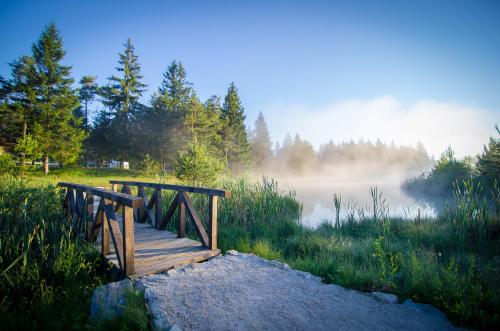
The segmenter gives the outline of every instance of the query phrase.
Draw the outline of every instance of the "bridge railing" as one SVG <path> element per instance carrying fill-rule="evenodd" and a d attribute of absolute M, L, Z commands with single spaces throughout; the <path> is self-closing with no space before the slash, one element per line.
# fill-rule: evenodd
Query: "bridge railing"
<path fill-rule="evenodd" d="M 96 241 L 100 229 L 102 228 L 101 252 L 104 256 L 110 253 L 110 244 L 113 244 L 117 259 L 120 268 L 126 276 L 134 275 L 134 218 L 133 213 L 135 209 L 143 207 L 144 201 L 142 198 L 89 186 L 65 182 L 61 182 L 57 185 L 66 189 L 63 205 L 67 216 L 71 221 L 73 229 L 77 236 L 83 235 L 88 241 Z M 94 213 L 94 202 L 97 202 L 98 197 L 99 205 Z M 120 212 L 121 207 L 121 222 L 116 212 Z"/>
<path fill-rule="evenodd" d="M 217 189 L 169 184 L 114 180 L 110 181 L 113 191 L 117 191 L 117 186 L 121 185 L 121 192 L 132 195 L 130 187 L 134 186 L 137 187 L 137 196 L 144 199 L 144 206 L 139 207 L 134 210 L 134 218 L 139 222 L 144 222 L 149 218 L 153 226 L 161 230 L 165 229 L 173 216 L 176 210 L 178 210 L 177 227 L 177 236 L 182 239 L 185 235 L 186 223 L 186 211 L 193 224 L 201 243 L 212 250 L 217 250 L 217 211 L 218 197 L 227 198 L 231 195 L 228 191 Z M 208 195 L 208 216 L 209 234 L 205 229 L 202 220 L 194 208 L 192 200 L 188 193 L 194 193 Z M 164 213 L 162 209 L 162 190 L 171 190 L 176 192 L 168 210 Z M 154 188 L 153 193 L 148 198 L 145 188 Z"/>

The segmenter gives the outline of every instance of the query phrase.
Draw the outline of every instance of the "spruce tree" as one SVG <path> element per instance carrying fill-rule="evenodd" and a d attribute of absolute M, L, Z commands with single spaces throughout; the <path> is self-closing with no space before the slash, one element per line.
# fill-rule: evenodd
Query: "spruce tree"
<path fill-rule="evenodd" d="M 190 103 L 193 107 L 192 111 L 196 112 L 196 97 L 192 99 L 192 92 L 191 83 L 186 80 L 186 72 L 181 62 L 173 61 L 168 67 L 163 76 L 163 80 L 158 90 L 153 96 L 151 100 L 151 108 L 149 112 L 143 113 L 141 121 L 145 128 L 142 132 L 154 132 L 154 135 L 148 134 L 143 137 L 142 142 L 146 144 L 144 151 L 160 162 L 162 170 L 173 169 L 176 162 L 176 155 L 187 148 L 189 137 L 185 119 Z"/>
<path fill-rule="evenodd" d="M 80 124 L 79 120 L 72 113 L 79 103 L 76 94 L 71 88 L 73 81 L 70 75 L 71 67 L 60 64 L 65 55 L 62 45 L 62 39 L 55 25 L 51 23 L 43 31 L 38 41 L 33 44 L 32 49 L 35 70 L 34 74 L 36 83 L 36 105 L 37 117 L 34 127 L 34 137 L 40 144 L 40 148 L 44 156 L 44 173 L 48 173 L 49 156 L 55 159 L 61 164 L 71 163 L 77 160 L 82 148 L 82 142 L 85 136 L 84 131 L 78 128 Z"/>
<path fill-rule="evenodd" d="M 142 77 L 140 65 L 138 61 L 138 57 L 135 53 L 135 49 L 129 38 L 125 44 L 125 52 L 119 54 L 119 66 L 115 69 L 122 75 L 118 76 L 113 75 L 108 78 L 111 84 L 101 90 L 103 98 L 103 102 L 114 114 L 114 118 L 112 118 L 110 130 L 108 137 L 108 143 L 113 145 L 112 157 L 115 157 L 122 162 L 126 160 L 134 155 L 134 137 L 132 128 L 137 111 L 140 107 L 139 100 L 145 90 L 146 85 L 141 82 Z"/>
<path fill-rule="evenodd" d="M 80 86 L 78 90 L 78 96 L 80 101 L 80 105 L 77 109 L 77 116 L 82 117 L 83 119 L 83 126 L 88 132 L 90 129 L 90 117 L 89 104 L 93 102 L 97 95 L 98 91 L 98 87 L 95 76 L 83 76 L 79 82 Z"/>
<path fill-rule="evenodd" d="M 245 118 L 244 109 L 241 103 L 236 86 L 232 81 L 224 99 L 221 115 L 223 125 L 221 132 L 224 148 L 224 157 L 226 166 L 228 166 L 234 171 L 240 166 L 244 166 L 248 164 L 249 158 L 249 151 L 250 149 L 244 122 Z"/>
<path fill-rule="evenodd" d="M 261 168 L 266 165 L 266 163 L 270 161 L 272 157 L 272 143 L 270 138 L 270 134 L 262 112 L 259 112 L 258 118 L 255 122 L 255 127 L 253 131 L 250 140 L 252 156 L 252 160 L 254 161 L 257 168 Z"/>

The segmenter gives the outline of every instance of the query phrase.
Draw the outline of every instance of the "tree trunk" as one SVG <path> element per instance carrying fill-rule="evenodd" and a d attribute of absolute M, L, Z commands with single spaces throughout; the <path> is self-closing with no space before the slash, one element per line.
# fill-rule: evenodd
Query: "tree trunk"
<path fill-rule="evenodd" d="M 49 171 L 49 159 L 48 155 L 45 155 L 44 157 L 43 166 L 44 170 L 44 174 L 47 175 Z"/>

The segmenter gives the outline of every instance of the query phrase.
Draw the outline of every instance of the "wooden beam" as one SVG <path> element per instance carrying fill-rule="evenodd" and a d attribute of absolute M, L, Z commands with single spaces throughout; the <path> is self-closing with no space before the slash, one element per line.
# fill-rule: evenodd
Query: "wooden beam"
<path fill-rule="evenodd" d="M 155 222 L 153 226 L 157 228 L 159 227 L 159 223 L 161 222 L 162 218 L 162 193 L 161 189 L 156 189 L 155 209 Z"/>
<path fill-rule="evenodd" d="M 205 230 L 202 222 L 200 218 L 195 210 L 191 199 L 187 193 L 186 192 L 182 192 L 182 199 L 186 206 L 186 209 L 191 219 L 194 223 L 195 225 L 195 229 L 203 245 L 209 247 L 209 241 L 208 236 Z"/>
<path fill-rule="evenodd" d="M 130 196 L 126 194 L 111 191 L 97 188 L 85 185 L 76 184 L 64 182 L 60 182 L 57 184 L 61 187 L 65 187 L 72 190 L 76 190 L 84 192 L 90 194 L 116 202 L 120 203 L 129 207 L 136 208 L 143 206 L 144 202 L 142 198 Z"/>
<path fill-rule="evenodd" d="M 134 220 L 133 209 L 129 207 L 123 206 L 123 233 L 123 250 L 124 270 L 125 276 L 130 276 L 134 274 L 134 260 L 135 256 L 134 241 Z"/>
<path fill-rule="evenodd" d="M 96 215 L 100 217 L 102 221 L 102 232 L 101 249 L 101 253 L 105 256 L 109 254 L 110 250 L 110 233 L 109 226 L 106 220 L 105 221 L 106 216 L 104 212 L 104 201 L 102 201 L 102 207 L 101 212 Z"/>
<path fill-rule="evenodd" d="M 217 250 L 217 209 L 218 197 L 216 196 L 209 196 L 209 211 L 210 243 L 209 248 L 212 250 Z"/>
<path fill-rule="evenodd" d="M 116 218 L 114 211 L 113 202 L 110 200 L 105 199 L 104 204 L 104 208 L 105 222 L 108 226 L 110 231 L 109 231 L 115 251 L 119 265 L 121 270 L 124 270 L 124 248 L 123 237 L 120 230 L 120 226 Z"/>
<path fill-rule="evenodd" d="M 178 238 L 183 238 L 185 235 L 185 205 L 183 201 L 183 199 L 179 199 L 178 204 L 178 215 L 177 234 Z"/>
<path fill-rule="evenodd" d="M 160 230 L 164 230 L 170 221 L 178 205 L 180 193 L 177 193 L 174 198 L 169 208 L 163 218 L 160 224 L 159 223 L 159 228 Z"/>
<path fill-rule="evenodd" d="M 196 187 L 179 185 L 167 184 L 153 183 L 143 182 L 127 181 L 113 180 L 109 182 L 114 185 L 116 184 L 121 185 L 126 185 L 148 187 L 158 189 L 174 190 L 174 191 L 194 193 L 213 195 L 226 198 L 230 198 L 230 192 L 225 190 L 208 188 L 202 187 Z"/>
<path fill-rule="evenodd" d="M 94 221 L 94 198 L 92 195 L 88 194 L 86 196 L 86 231 L 86 236 L 89 240 L 91 237 Z"/>

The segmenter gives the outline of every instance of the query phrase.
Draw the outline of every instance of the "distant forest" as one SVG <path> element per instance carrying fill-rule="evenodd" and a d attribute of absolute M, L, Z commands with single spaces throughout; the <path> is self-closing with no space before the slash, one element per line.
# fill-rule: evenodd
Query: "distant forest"
<path fill-rule="evenodd" d="M 49 161 L 55 161 L 64 166 L 77 163 L 83 165 L 92 163 L 100 167 L 111 160 L 128 161 L 132 168 L 150 171 L 175 171 L 181 179 L 194 180 L 198 177 L 212 177 L 211 171 L 236 173 L 244 170 L 269 171 L 287 171 L 298 174 L 311 170 L 327 170 L 331 167 L 359 165 L 366 168 L 382 166 L 385 171 L 400 171 L 414 173 L 431 167 L 434 162 L 420 143 L 416 147 L 388 145 L 378 141 L 374 143 L 366 141 L 339 143 L 328 142 L 316 152 L 311 144 L 297 136 L 287 136 L 282 143 L 273 146 L 264 116 L 260 112 L 253 128 L 245 127 L 246 114 L 234 82 L 230 83 L 224 97 L 214 95 L 202 101 L 187 76 L 184 66 L 178 61 L 171 62 L 163 74 L 163 80 L 146 105 L 140 101 L 148 87 L 143 83 L 139 58 L 130 39 L 125 42 L 123 51 L 119 53 L 117 66 L 105 85 L 98 86 L 95 75 L 82 76 L 77 86 L 71 74 L 71 67 L 61 63 L 65 55 L 61 35 L 54 24 L 49 24 L 32 46 L 32 54 L 19 57 L 11 63 L 11 78 L 0 77 L 0 147 L 3 158 L 7 155 L 23 165 L 36 160 L 43 160 L 44 171 L 48 172 Z"/>

